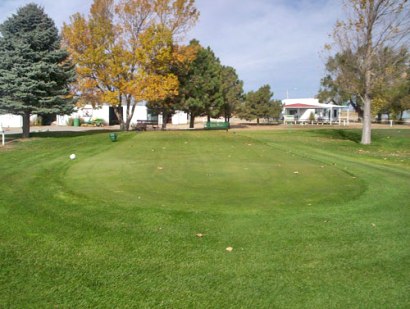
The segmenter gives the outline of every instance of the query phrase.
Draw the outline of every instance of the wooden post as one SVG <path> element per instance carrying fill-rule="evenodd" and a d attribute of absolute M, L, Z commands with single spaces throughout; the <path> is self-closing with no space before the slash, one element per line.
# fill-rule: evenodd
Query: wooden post
<path fill-rule="evenodd" d="M 6 145 L 5 144 L 5 133 L 3 128 L 1 126 L 0 129 L 0 133 L 2 136 L 2 146 Z"/>

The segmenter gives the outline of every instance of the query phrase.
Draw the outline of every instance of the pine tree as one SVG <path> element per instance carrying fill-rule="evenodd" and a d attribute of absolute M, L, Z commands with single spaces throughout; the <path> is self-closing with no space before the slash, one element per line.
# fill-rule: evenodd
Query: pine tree
<path fill-rule="evenodd" d="M 222 66 L 219 60 L 211 49 L 202 47 L 197 40 L 192 40 L 190 43 L 191 46 L 197 46 L 198 50 L 196 58 L 191 64 L 185 75 L 180 77 L 180 108 L 189 114 L 190 118 L 190 128 L 194 128 L 194 121 L 195 117 L 204 115 L 207 116 L 209 122 L 211 117 L 219 117 L 223 112 L 222 108 L 224 103 L 221 91 L 221 74 Z"/>
<path fill-rule="evenodd" d="M 261 118 L 268 120 L 271 118 L 278 118 L 281 110 L 281 106 L 280 102 L 276 100 L 272 100 L 273 94 L 269 85 L 264 85 L 256 91 L 251 91 L 246 94 L 245 100 L 240 109 L 238 116 L 247 120 L 251 120 L 256 119 L 259 125 Z"/>
<path fill-rule="evenodd" d="M 0 25 L 0 72 L 0 111 L 23 116 L 23 137 L 29 137 L 30 127 L 30 115 L 37 114 L 42 115 L 71 113 L 74 107 L 74 99 L 70 93 L 69 84 L 74 81 L 75 75 L 74 68 L 68 60 L 69 55 L 67 51 L 61 48 L 58 31 L 52 19 L 47 16 L 42 8 L 35 4 L 29 4 L 17 10 L 17 14 L 13 15 Z"/>
<path fill-rule="evenodd" d="M 232 116 L 243 101 L 244 97 L 243 92 L 243 82 L 239 78 L 234 68 L 229 66 L 222 66 L 221 75 L 221 91 L 223 99 L 223 106 L 222 108 L 224 117 L 226 122 L 229 122 Z"/>

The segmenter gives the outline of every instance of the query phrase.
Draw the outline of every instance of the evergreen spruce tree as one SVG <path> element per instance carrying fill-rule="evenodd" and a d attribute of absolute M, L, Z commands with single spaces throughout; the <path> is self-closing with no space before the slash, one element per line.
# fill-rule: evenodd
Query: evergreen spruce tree
<path fill-rule="evenodd" d="M 251 120 L 256 119 L 258 125 L 261 118 L 268 120 L 271 118 L 278 118 L 282 108 L 280 101 L 272 99 L 273 94 L 269 85 L 264 85 L 256 91 L 251 91 L 246 94 L 244 102 L 239 110 L 238 115 L 239 117 L 247 120 Z"/>
<path fill-rule="evenodd" d="M 69 84 L 75 80 L 75 70 L 68 60 L 69 55 L 67 51 L 61 48 L 58 31 L 52 19 L 47 16 L 42 8 L 35 4 L 29 4 L 17 10 L 17 14 L 13 15 L 0 25 L 0 76 L 0 111 L 23 116 L 23 137 L 29 137 L 30 127 L 30 115 L 35 114 L 43 115 L 72 113 L 74 105 L 74 99 L 70 93 Z"/>
<path fill-rule="evenodd" d="M 222 112 L 226 122 L 230 122 L 230 119 L 235 112 L 240 106 L 244 100 L 243 87 L 243 82 L 239 78 L 234 68 L 229 66 L 222 66 L 221 73 L 221 90 L 223 101 Z"/>

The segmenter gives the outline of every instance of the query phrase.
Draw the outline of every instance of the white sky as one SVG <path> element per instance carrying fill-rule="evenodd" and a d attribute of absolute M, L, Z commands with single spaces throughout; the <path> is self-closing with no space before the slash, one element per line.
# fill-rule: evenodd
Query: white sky
<path fill-rule="evenodd" d="M 201 15 L 199 21 L 186 38 L 197 38 L 203 46 L 210 46 L 222 63 L 234 67 L 240 78 L 244 81 L 245 91 L 256 90 L 265 84 L 270 85 L 276 99 L 284 99 L 288 93 L 290 98 L 312 97 L 317 93 L 324 70 L 324 61 L 319 57 L 324 45 L 330 41 L 328 35 L 332 30 L 337 18 L 341 17 L 341 0 L 195 0 Z M 49 16 L 53 18 L 59 28 L 64 22 L 68 22 L 71 15 L 77 12 L 88 13 L 92 0 L 0 0 L 0 24 L 20 7 L 31 2 L 41 5 Z"/>

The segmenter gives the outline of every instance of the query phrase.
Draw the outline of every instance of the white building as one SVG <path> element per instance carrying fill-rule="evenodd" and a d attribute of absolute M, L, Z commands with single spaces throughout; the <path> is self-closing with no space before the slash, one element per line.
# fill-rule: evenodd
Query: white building
<path fill-rule="evenodd" d="M 104 103 L 102 106 L 94 108 L 90 105 L 86 105 L 80 108 L 75 112 L 71 115 L 57 116 L 57 125 L 67 125 L 69 118 L 79 118 L 86 122 L 96 119 L 102 119 L 105 125 L 113 125 L 118 124 L 118 120 L 112 107 Z M 140 120 L 157 120 L 160 125 L 162 124 L 162 116 L 152 113 L 147 107 L 145 102 L 137 104 L 131 121 L 131 125 L 136 123 Z M 187 124 L 188 122 L 187 114 L 178 110 L 172 117 L 171 123 L 176 125 L 181 124 Z M 127 114 L 125 105 L 123 108 L 123 115 Z"/>
<path fill-rule="evenodd" d="M 102 106 L 94 108 L 90 105 L 86 105 L 80 108 L 75 112 L 71 115 L 57 116 L 57 125 L 66 125 L 70 117 L 71 118 L 81 118 L 83 121 L 88 122 L 95 119 L 102 119 L 105 125 L 113 125 L 118 124 L 118 120 L 112 107 L 104 103 Z M 138 103 L 135 109 L 134 114 L 130 123 L 135 124 L 140 120 L 157 120 L 159 125 L 163 124 L 162 123 L 162 116 L 154 113 L 150 111 L 147 107 L 145 102 L 140 102 L 142 103 Z M 171 118 L 171 123 L 175 125 L 188 123 L 188 118 L 186 113 L 181 111 L 177 111 Z M 123 115 L 127 114 L 125 105 L 123 108 Z"/>
<path fill-rule="evenodd" d="M 333 122 L 340 121 L 341 110 L 348 107 L 331 104 L 325 104 L 319 103 L 319 99 L 309 98 L 302 98 L 300 99 L 286 99 L 282 100 L 283 106 L 283 112 L 284 122 L 307 122 L 312 121 Z"/>
<path fill-rule="evenodd" d="M 98 107 L 94 107 L 94 109 L 92 105 L 86 105 L 77 109 L 78 110 L 69 115 L 58 115 L 56 121 L 56 125 L 68 125 L 70 118 L 80 118 L 84 122 L 89 122 L 96 119 L 101 119 L 105 125 L 113 125 L 118 124 L 118 120 L 113 107 L 107 104 L 102 104 L 104 105 Z M 148 110 L 145 103 L 139 103 L 136 107 L 134 113 L 131 123 L 135 123 L 139 120 L 149 120 L 149 115 Z M 123 114 L 125 115 L 126 111 L 126 107 L 123 107 Z"/>
<path fill-rule="evenodd" d="M 70 119 L 80 118 L 84 122 L 89 122 L 96 119 L 101 119 L 104 125 L 113 125 L 118 124 L 118 120 L 112 107 L 107 104 L 94 108 L 90 105 L 86 105 L 77 109 L 77 110 L 70 115 L 56 115 L 55 124 L 63 126 L 70 124 Z M 162 125 L 162 116 L 152 113 L 147 107 L 145 102 L 137 104 L 133 117 L 130 124 L 136 124 L 138 120 L 158 120 L 159 125 Z M 8 128 L 9 127 L 22 127 L 22 117 L 17 115 L 5 114 L 0 116 L 0 127 Z M 176 125 L 181 124 L 188 124 L 188 118 L 186 112 L 178 111 L 171 117 L 171 123 Z M 30 118 L 33 122 L 38 116 L 34 115 Z M 122 107 L 124 116 L 126 112 L 126 107 Z"/>
<path fill-rule="evenodd" d="M 8 114 L 1 114 L 0 117 L 0 128 L 7 128 L 22 127 L 23 125 L 23 120 L 22 116 L 18 115 Z M 38 118 L 37 117 L 36 115 L 32 115 L 30 118 L 31 121 L 34 121 Z"/>
<path fill-rule="evenodd" d="M 17 115 L 9 114 L 2 114 L 4 115 L 0 115 L 0 128 L 3 127 L 3 128 L 14 127 L 22 127 L 22 117 Z"/>

